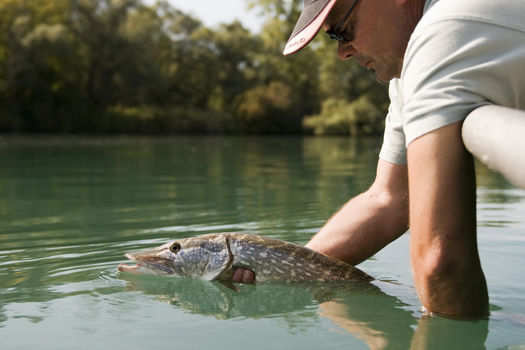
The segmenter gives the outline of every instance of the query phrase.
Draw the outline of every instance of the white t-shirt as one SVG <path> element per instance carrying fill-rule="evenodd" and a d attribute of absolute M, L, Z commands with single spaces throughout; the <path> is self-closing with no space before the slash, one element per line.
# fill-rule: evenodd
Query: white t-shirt
<path fill-rule="evenodd" d="M 493 104 L 525 110 L 525 0 L 427 0 L 424 10 L 424 14 L 411 36 L 405 54 L 400 78 L 391 81 L 389 91 L 391 102 L 386 120 L 384 141 L 380 154 L 380 158 L 395 164 L 406 164 L 406 148 L 410 142 L 426 133 L 463 119 L 474 109 L 485 104 Z"/>

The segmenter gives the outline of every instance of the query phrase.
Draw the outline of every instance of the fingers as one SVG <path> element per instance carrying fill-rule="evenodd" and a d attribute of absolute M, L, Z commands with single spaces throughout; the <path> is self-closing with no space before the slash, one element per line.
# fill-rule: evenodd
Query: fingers
<path fill-rule="evenodd" d="M 232 276 L 232 280 L 233 282 L 242 283 L 253 283 L 255 280 L 255 275 L 253 271 L 245 269 L 240 269 L 240 268 L 235 270 Z"/>

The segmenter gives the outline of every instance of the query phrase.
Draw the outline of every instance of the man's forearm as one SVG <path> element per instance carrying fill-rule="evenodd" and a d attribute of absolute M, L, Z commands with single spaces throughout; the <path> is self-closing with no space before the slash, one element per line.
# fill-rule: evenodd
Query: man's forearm
<path fill-rule="evenodd" d="M 407 230 L 408 220 L 408 205 L 406 171 L 405 167 L 389 164 L 380 160 L 378 167 L 378 176 L 373 186 L 367 191 L 355 197 L 345 204 L 321 229 L 310 241 L 306 246 L 312 249 L 355 265 L 365 260 L 397 238 Z"/>
<path fill-rule="evenodd" d="M 488 313 L 488 298 L 486 282 L 481 267 L 477 248 L 476 225 L 476 191 L 473 159 L 465 149 L 461 140 L 461 123 L 455 123 L 429 133 L 413 141 L 409 146 L 408 152 L 410 183 L 411 260 L 414 273 L 414 280 L 418 294 L 424 306 L 429 312 L 461 317 L 474 317 L 483 316 Z"/>

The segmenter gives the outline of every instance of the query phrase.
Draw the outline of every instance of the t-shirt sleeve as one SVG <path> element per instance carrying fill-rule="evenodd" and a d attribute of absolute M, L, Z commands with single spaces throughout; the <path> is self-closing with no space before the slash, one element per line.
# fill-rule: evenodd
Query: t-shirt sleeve
<path fill-rule="evenodd" d="M 399 80 L 395 79 L 390 82 L 389 89 L 390 104 L 385 123 L 385 129 L 383 143 L 379 156 L 379 158 L 394 164 L 403 165 L 407 163 L 406 158 L 406 154 L 405 137 L 403 127 L 400 101 L 399 90 Z"/>
<path fill-rule="evenodd" d="M 494 26 L 470 20 L 444 20 L 429 25 L 413 34 L 406 52 L 404 70 L 401 75 L 402 85 L 399 90 L 403 100 L 401 110 L 406 147 L 415 139 L 429 132 L 464 119 L 471 111 L 480 106 L 491 102 L 497 88 L 496 82 L 508 74 L 501 71 L 502 57 L 505 53 L 500 51 L 494 41 L 498 41 L 496 28 L 486 29 Z"/>

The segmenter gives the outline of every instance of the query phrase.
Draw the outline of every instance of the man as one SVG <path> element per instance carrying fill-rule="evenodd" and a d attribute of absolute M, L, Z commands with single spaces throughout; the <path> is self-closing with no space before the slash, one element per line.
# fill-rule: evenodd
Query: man
<path fill-rule="evenodd" d="M 464 317 L 480 317 L 488 314 L 488 293 L 477 250 L 475 182 L 473 159 L 464 147 L 461 136 L 462 121 L 472 111 L 482 105 L 493 104 L 525 110 L 525 2 L 521 0 L 360 0 L 305 0 L 304 9 L 284 50 L 285 55 L 296 52 L 309 43 L 321 28 L 338 42 L 338 57 L 343 60 L 352 58 L 375 74 L 377 80 L 390 83 L 389 91 L 391 102 L 386 121 L 384 141 L 379 157 L 376 178 L 370 189 L 347 202 L 306 245 L 311 248 L 355 265 L 368 258 L 401 235 L 410 227 L 410 255 L 416 289 L 424 308 L 430 313 Z M 254 281 L 251 271 L 238 270 L 234 275 L 234 281 Z"/>

